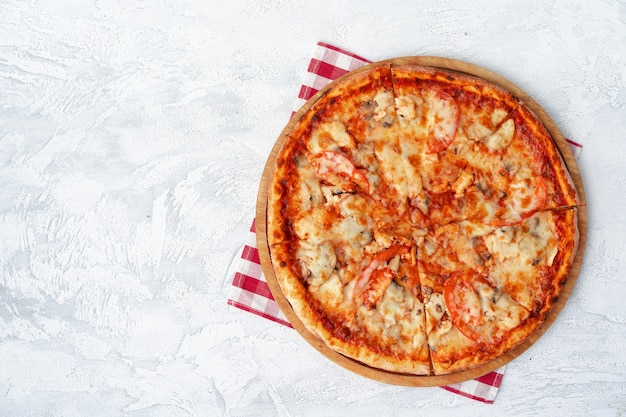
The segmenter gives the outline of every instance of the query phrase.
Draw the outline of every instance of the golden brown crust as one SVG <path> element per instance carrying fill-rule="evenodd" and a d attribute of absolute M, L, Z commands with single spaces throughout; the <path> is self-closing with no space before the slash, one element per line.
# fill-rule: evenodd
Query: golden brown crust
<path fill-rule="evenodd" d="M 509 93 L 481 79 L 441 69 L 383 64 L 370 66 L 342 78 L 318 95 L 307 111 L 299 114 L 284 133 L 284 145 L 278 154 L 268 192 L 267 233 L 273 267 L 282 291 L 303 325 L 335 351 L 373 367 L 396 372 L 421 375 L 440 375 L 473 368 L 495 359 L 527 339 L 545 319 L 564 285 L 577 249 L 576 193 L 566 168 L 547 130 L 534 114 Z M 516 258 L 526 259 L 527 267 L 514 264 Z"/>

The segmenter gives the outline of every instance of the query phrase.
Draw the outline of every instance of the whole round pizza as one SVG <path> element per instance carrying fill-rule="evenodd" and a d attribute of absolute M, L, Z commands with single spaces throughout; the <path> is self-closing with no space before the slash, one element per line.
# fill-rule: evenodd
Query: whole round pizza
<path fill-rule="evenodd" d="M 277 154 L 267 189 L 267 242 L 273 270 L 282 292 L 302 324 L 334 351 L 377 369 L 415 375 L 445 375 L 478 367 L 510 351 L 531 336 L 546 319 L 566 282 L 579 244 L 578 217 L 579 196 L 557 147 L 541 121 L 522 101 L 498 86 L 468 74 L 427 66 L 382 62 L 345 76 L 316 97 L 289 125 Z"/>

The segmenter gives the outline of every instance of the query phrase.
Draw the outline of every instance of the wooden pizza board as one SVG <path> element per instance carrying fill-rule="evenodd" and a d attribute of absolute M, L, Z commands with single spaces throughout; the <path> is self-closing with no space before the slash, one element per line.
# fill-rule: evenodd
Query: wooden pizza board
<path fill-rule="evenodd" d="M 262 175 L 257 199 L 256 214 L 256 232 L 258 249 L 263 272 L 274 298 L 288 320 L 304 339 L 327 358 L 339 365 L 355 373 L 380 382 L 405 386 L 443 386 L 476 378 L 493 371 L 506 364 L 524 352 L 540 338 L 554 321 L 566 303 L 573 289 L 581 268 L 586 239 L 587 218 L 586 201 L 582 179 L 574 156 L 565 138 L 555 123 L 537 102 L 517 86 L 499 75 L 483 68 L 466 62 L 447 58 L 428 56 L 395 58 L 370 64 L 353 71 L 334 81 L 314 95 L 291 119 L 277 140 L 268 158 Z M 290 304 L 283 294 L 273 270 L 267 238 L 266 219 L 268 188 L 273 172 L 274 163 L 288 132 L 292 130 L 295 124 L 317 99 L 342 79 L 375 66 L 390 65 L 394 66 L 403 65 L 417 65 L 441 68 L 475 76 L 488 81 L 509 91 L 535 113 L 550 133 L 568 169 L 579 195 L 578 222 L 580 236 L 578 249 L 568 278 L 557 300 L 544 323 L 523 342 L 515 348 L 487 363 L 473 369 L 440 376 L 420 376 L 392 372 L 371 367 L 336 352 L 328 347 L 324 342 L 305 327 L 294 312 Z"/>

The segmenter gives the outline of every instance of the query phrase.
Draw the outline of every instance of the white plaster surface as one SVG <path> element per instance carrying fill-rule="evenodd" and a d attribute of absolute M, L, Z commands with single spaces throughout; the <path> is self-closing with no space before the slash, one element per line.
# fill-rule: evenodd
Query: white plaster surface
<path fill-rule="evenodd" d="M 191 0 L 0 0 L 0 416 L 420 416 L 623 416 L 626 411 L 626 3 L 617 0 L 533 2 L 507 1 L 383 1 Z M 589 202 L 588 243 L 582 271 L 568 304 L 546 334 L 508 367 L 495 405 L 484 405 L 437 388 L 410 388 L 385 385 L 349 373 L 323 358 L 290 329 L 226 305 L 232 269 L 252 219 L 259 177 L 268 152 L 287 119 L 316 41 L 330 42 L 372 60 L 408 55 L 436 55 L 465 60 L 492 69 L 522 87 L 544 107 L 568 137 L 585 145 L 579 162 Z"/>

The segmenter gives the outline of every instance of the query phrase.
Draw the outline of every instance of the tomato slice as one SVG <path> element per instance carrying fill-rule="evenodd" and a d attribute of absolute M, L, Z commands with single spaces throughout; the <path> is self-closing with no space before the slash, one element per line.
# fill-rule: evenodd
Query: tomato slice
<path fill-rule="evenodd" d="M 514 176 L 510 185 L 512 191 L 510 197 L 512 207 L 518 212 L 522 213 L 535 210 L 543 205 L 547 198 L 547 185 L 544 178 L 541 174 L 530 169 L 531 168 L 523 167 Z"/>
<path fill-rule="evenodd" d="M 397 255 L 405 254 L 409 253 L 410 247 L 394 244 L 393 245 L 377 254 L 367 267 L 363 271 L 359 276 L 353 288 L 353 298 L 359 300 L 370 309 L 380 297 L 395 275 L 394 271 L 386 267 L 380 268 Z"/>
<path fill-rule="evenodd" d="M 392 281 L 395 275 L 394 271 L 387 267 L 373 271 L 368 282 L 368 287 L 360 294 L 358 298 L 362 305 L 371 310 L 376 304 Z"/>
<path fill-rule="evenodd" d="M 448 279 L 444 288 L 444 299 L 452 320 L 459 331 L 469 338 L 477 342 L 489 343 L 493 341 L 493 334 L 484 319 L 478 288 L 483 285 L 491 286 L 486 279 L 482 276 L 472 272 L 457 272 Z"/>
<path fill-rule="evenodd" d="M 340 153 L 332 151 L 324 151 L 312 158 L 311 162 L 318 176 L 334 185 L 336 185 L 351 191 L 353 190 L 355 185 L 368 193 L 369 193 L 369 182 L 363 171 L 358 169 L 348 157 Z"/>

